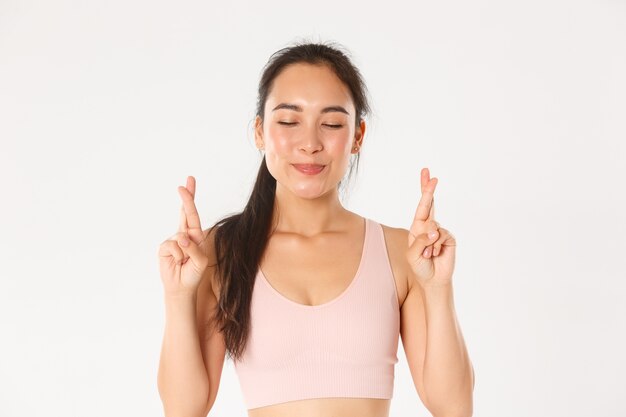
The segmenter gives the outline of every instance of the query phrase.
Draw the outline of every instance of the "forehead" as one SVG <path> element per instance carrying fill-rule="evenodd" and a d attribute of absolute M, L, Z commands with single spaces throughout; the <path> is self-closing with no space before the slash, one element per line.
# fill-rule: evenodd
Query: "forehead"
<path fill-rule="evenodd" d="M 286 102 L 300 105 L 305 108 L 320 108 L 331 105 L 339 105 L 345 107 L 353 116 L 354 108 L 349 89 L 328 66 L 298 63 L 287 66 L 274 80 L 272 87 L 267 99 L 266 106 L 271 109 L 277 104 Z"/>

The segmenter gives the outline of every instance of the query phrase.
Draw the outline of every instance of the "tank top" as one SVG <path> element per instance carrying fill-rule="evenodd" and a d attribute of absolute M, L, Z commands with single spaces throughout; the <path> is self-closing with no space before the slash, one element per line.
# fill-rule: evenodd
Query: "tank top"
<path fill-rule="evenodd" d="M 233 361 L 247 409 L 303 399 L 331 397 L 346 397 L 392 399 L 394 383 L 394 365 L 398 362 L 397 353 L 400 324 L 400 315 L 396 287 L 385 243 L 382 225 L 365 217 L 365 235 L 360 262 L 356 273 L 349 285 L 340 295 L 328 302 L 311 306 L 298 303 L 284 296 L 272 287 L 259 268 L 255 280 L 250 307 L 251 321 L 249 339 L 241 359 Z"/>

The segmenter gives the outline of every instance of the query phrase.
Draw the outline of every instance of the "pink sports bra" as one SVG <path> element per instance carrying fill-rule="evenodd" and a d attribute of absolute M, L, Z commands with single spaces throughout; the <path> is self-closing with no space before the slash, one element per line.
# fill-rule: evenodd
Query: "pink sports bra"
<path fill-rule="evenodd" d="M 365 240 L 358 269 L 350 284 L 339 296 L 324 304 L 309 306 L 292 301 L 273 288 L 258 268 L 251 303 L 251 325 L 248 343 L 241 360 L 234 363 L 245 402 L 248 409 L 296 400 L 329 397 L 351 397 L 389 399 L 393 397 L 394 377 L 394 365 L 398 362 L 397 353 L 400 325 L 400 316 L 396 287 L 384 239 L 382 225 L 365 217 Z"/>

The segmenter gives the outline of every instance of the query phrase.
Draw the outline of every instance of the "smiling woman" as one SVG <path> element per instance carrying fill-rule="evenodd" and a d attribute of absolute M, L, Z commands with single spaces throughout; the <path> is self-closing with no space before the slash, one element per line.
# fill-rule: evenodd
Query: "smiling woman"
<path fill-rule="evenodd" d="M 158 379 L 159 389 L 166 415 L 206 416 L 216 400 L 225 356 L 232 358 L 250 417 L 315 416 L 388 417 L 393 390 L 398 341 L 402 338 L 415 387 L 425 406 L 436 416 L 470 416 L 472 412 L 473 371 L 454 312 L 451 281 L 456 241 L 434 218 L 434 191 L 438 181 L 422 169 L 422 196 L 410 230 L 387 226 L 343 208 L 338 192 L 346 173 L 357 164 L 366 129 L 364 117 L 369 113 L 366 89 L 359 72 L 339 46 L 306 42 L 283 49 L 271 56 L 259 84 L 254 141 L 263 154 L 252 195 L 242 212 L 224 218 L 203 231 L 194 201 L 196 186 L 194 177 L 188 177 L 186 186 L 178 189 L 183 202 L 179 232 L 164 242 L 159 249 L 161 277 L 165 288 L 166 322 Z"/>
<path fill-rule="evenodd" d="M 292 64 L 283 69 L 280 74 L 273 82 L 272 89 L 266 100 L 265 107 L 272 110 L 267 122 L 258 114 L 255 121 L 255 138 L 258 149 L 265 149 L 265 159 L 269 172 L 279 185 L 276 193 L 283 193 L 282 186 L 286 187 L 297 196 L 304 198 L 315 198 L 325 195 L 340 182 L 350 161 L 350 156 L 358 152 L 365 130 L 365 121 L 357 120 L 355 107 L 350 91 L 328 64 L 321 63 L 313 64 L 304 62 Z M 293 177 L 294 172 L 308 174 L 323 174 L 315 177 L 315 182 L 302 182 L 302 176 Z"/>

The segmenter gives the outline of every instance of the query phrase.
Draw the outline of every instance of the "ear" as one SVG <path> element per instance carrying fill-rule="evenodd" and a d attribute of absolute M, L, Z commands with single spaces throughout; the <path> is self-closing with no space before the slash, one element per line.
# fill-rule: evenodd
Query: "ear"
<path fill-rule="evenodd" d="M 363 140 L 366 127 L 365 121 L 362 118 L 359 125 L 360 126 L 356 128 L 355 132 L 354 141 L 352 146 L 355 147 L 360 148 L 362 145 Z M 360 149 L 357 149 L 355 152 L 353 148 L 353 153 L 358 153 Z"/>
<path fill-rule="evenodd" d="M 258 149 L 263 149 L 264 147 L 263 132 L 263 120 L 257 115 L 255 119 L 255 144 Z"/>

